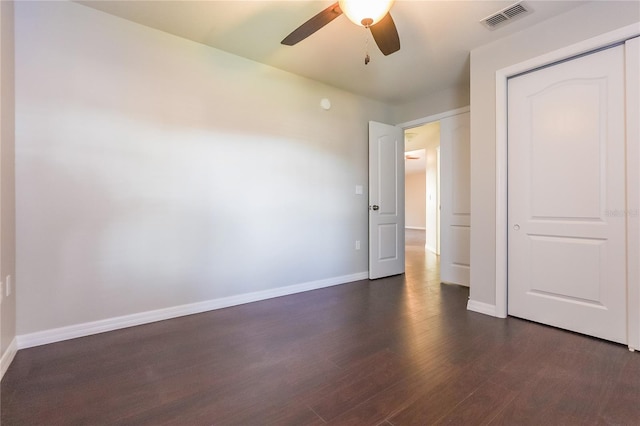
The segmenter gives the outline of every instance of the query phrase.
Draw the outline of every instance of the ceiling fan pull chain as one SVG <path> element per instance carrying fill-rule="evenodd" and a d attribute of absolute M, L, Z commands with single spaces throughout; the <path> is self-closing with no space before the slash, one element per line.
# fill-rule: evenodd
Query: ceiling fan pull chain
<path fill-rule="evenodd" d="M 365 55 L 364 62 L 366 66 L 370 61 L 370 57 L 368 52 L 369 42 L 369 37 L 368 35 L 369 31 L 365 31 Z"/>

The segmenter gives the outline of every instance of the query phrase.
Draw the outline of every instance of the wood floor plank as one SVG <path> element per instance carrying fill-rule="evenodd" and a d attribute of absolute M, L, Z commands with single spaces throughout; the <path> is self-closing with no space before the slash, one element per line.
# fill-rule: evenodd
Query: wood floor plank
<path fill-rule="evenodd" d="M 417 398 L 407 407 L 388 419 L 389 422 L 396 426 L 405 425 L 419 425 L 434 424 L 446 415 L 458 404 L 467 398 L 487 382 L 487 378 L 471 372 L 463 371 L 458 371 L 448 381 L 422 394 Z"/>
<path fill-rule="evenodd" d="M 517 392 L 500 385 L 487 381 L 474 392 L 454 407 L 444 416 L 435 423 L 439 425 L 465 425 L 469 424 L 486 425 L 495 417 L 516 397 Z"/>
<path fill-rule="evenodd" d="M 621 346 L 580 335 L 566 332 L 562 337 L 563 343 L 556 346 L 542 357 L 542 366 L 535 376 L 533 381 L 522 387 L 517 397 L 493 420 L 491 424 L 535 424 L 553 423 L 562 424 L 586 424 L 595 422 L 603 406 L 603 400 L 612 392 L 618 393 L 613 384 L 617 375 L 629 358 Z M 640 417 L 626 416 L 627 424 L 640 424 Z M 518 365 L 526 366 L 527 362 L 522 360 Z M 549 329 L 554 333 L 559 330 Z"/>
<path fill-rule="evenodd" d="M 310 407 L 325 421 L 329 421 L 346 411 L 397 383 L 410 372 L 410 366 L 397 355 L 387 350 L 383 350 L 374 354 L 365 360 L 354 365 L 346 370 L 343 376 L 320 388 L 305 397 Z"/>
<path fill-rule="evenodd" d="M 612 390 L 607 397 L 603 407 L 598 414 L 597 425 L 609 425 L 640 424 L 640 387 L 638 384 L 640 380 L 640 353 L 636 352 L 628 355 L 625 364 L 615 376 Z"/>
<path fill-rule="evenodd" d="M 418 399 L 437 388 L 442 386 L 454 377 L 456 368 L 443 362 L 439 364 L 437 368 L 429 368 L 418 370 L 406 379 L 382 391 L 331 420 L 328 424 L 335 425 L 351 425 L 355 426 L 365 424 L 370 425 L 379 424 L 410 405 Z"/>
<path fill-rule="evenodd" d="M 326 424 L 312 409 L 296 401 L 279 404 L 272 405 L 260 410 L 243 410 L 239 412 L 229 420 L 228 424 L 247 425 L 300 426 L 298 425 L 321 426 Z"/>

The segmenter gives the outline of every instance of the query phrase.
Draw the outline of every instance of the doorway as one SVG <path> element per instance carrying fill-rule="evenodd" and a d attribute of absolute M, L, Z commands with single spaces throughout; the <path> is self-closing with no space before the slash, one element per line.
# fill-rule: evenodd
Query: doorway
<path fill-rule="evenodd" d="M 421 128 L 430 129 L 439 128 L 439 136 L 433 139 L 431 162 L 437 171 L 431 176 L 435 189 L 428 193 L 426 169 L 424 176 L 425 187 L 422 191 L 425 197 L 424 246 L 428 247 L 442 265 L 441 278 L 443 282 L 469 286 L 470 266 L 469 245 L 470 223 L 470 169 L 469 106 L 394 126 L 373 121 L 369 122 L 369 278 L 374 279 L 402 273 L 406 270 L 405 254 L 406 250 L 405 205 L 405 162 L 412 160 L 405 158 L 406 152 L 425 150 L 425 158 L 429 156 L 429 149 L 412 140 L 406 145 L 404 131 Z M 434 224 L 432 232 L 427 233 L 427 224 Z"/>
<path fill-rule="evenodd" d="M 406 145 L 407 152 L 417 149 L 425 149 L 428 158 L 431 150 L 431 163 L 435 172 L 429 175 L 425 170 L 426 194 L 425 246 L 428 252 L 437 253 L 441 278 L 442 282 L 470 286 L 470 221 L 471 217 L 470 206 L 470 111 L 467 107 L 402 125 L 409 135 Z M 417 137 L 420 130 L 429 130 L 434 133 L 431 144 L 427 146 L 424 141 Z"/>
<path fill-rule="evenodd" d="M 438 256 L 440 255 L 439 198 L 440 172 L 439 168 L 440 122 L 436 121 L 405 130 L 405 224 L 407 235 L 406 240 L 407 246 L 421 243 L 426 251 Z"/>

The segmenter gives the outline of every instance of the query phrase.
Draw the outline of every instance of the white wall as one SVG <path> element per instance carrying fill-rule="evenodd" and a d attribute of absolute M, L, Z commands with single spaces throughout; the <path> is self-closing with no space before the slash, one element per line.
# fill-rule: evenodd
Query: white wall
<path fill-rule="evenodd" d="M 439 231 L 438 216 L 438 208 L 439 204 L 438 197 L 438 185 L 437 148 L 439 145 L 439 123 L 437 123 L 438 135 L 438 145 L 429 144 L 426 154 L 426 216 L 426 227 L 427 231 L 426 236 L 425 247 L 432 252 L 439 254 L 437 247 L 437 236 Z"/>
<path fill-rule="evenodd" d="M 408 228 L 426 229 L 426 173 L 424 169 L 422 171 L 411 173 L 407 173 L 405 177 L 405 226 Z"/>
<path fill-rule="evenodd" d="M 4 356 L 16 334 L 15 243 L 15 205 L 14 144 L 15 140 L 14 129 L 14 35 L 13 1 L 0 1 L 0 143 L 0 261 L 0 280 L 3 284 L 0 288 L 0 292 L 4 292 L 7 275 L 11 275 L 13 280 L 13 293 L 9 296 L 4 293 L 0 307 L 0 355 Z M 3 363 L 2 369 L 6 368 L 9 364 Z"/>
<path fill-rule="evenodd" d="M 496 192 L 495 133 L 496 122 L 495 109 L 495 72 L 500 69 L 630 24 L 640 21 L 640 2 L 629 2 L 599 1 L 586 4 L 528 29 L 471 51 L 471 207 L 472 213 L 471 232 L 471 262 L 474 266 L 471 272 L 471 301 L 495 305 L 496 256 L 495 245 L 496 220 L 495 197 Z"/>
<path fill-rule="evenodd" d="M 363 272 L 367 270 L 367 250 L 353 250 L 356 238 L 367 246 L 367 197 L 353 193 L 356 184 L 367 185 L 367 120 L 391 122 L 387 106 L 260 64 L 98 12 L 72 2 L 22 2 L 16 5 L 16 125 L 18 269 L 21 285 L 18 301 L 18 335 L 114 317 Z M 320 98 L 331 98 L 332 110 L 320 110 Z"/>

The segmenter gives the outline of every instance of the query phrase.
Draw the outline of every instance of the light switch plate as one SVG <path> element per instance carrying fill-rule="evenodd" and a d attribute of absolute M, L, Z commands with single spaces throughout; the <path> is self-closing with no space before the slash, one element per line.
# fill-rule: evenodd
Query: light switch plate
<path fill-rule="evenodd" d="M 361 185 L 356 185 L 355 188 L 355 194 L 358 195 L 362 195 L 363 193 L 363 186 Z"/>

